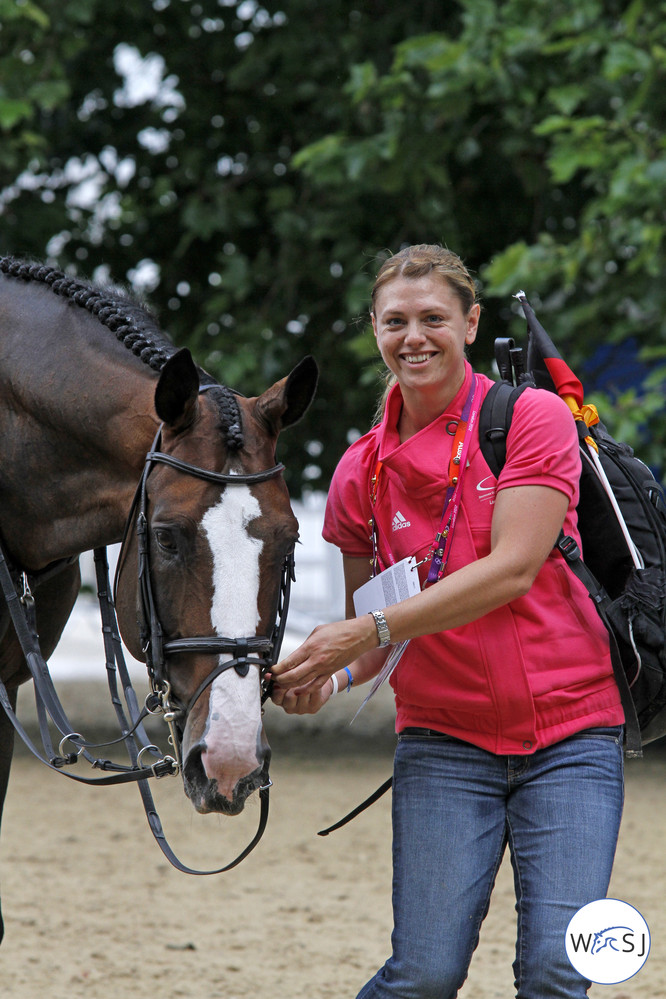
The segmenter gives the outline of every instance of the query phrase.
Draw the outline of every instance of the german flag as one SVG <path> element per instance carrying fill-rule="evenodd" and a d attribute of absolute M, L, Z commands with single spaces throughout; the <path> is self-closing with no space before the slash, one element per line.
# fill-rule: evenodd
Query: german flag
<path fill-rule="evenodd" d="M 521 304 L 526 320 L 529 332 L 526 368 L 532 375 L 537 386 L 555 392 L 565 400 L 574 413 L 581 410 L 584 404 L 584 392 L 582 384 L 561 356 L 548 334 L 540 323 L 526 298 L 522 291 L 515 296 Z"/>

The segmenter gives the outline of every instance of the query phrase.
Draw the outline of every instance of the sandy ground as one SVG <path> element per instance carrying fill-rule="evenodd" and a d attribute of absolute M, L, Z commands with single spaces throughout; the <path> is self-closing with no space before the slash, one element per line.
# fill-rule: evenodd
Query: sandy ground
<path fill-rule="evenodd" d="M 255 999 L 350 999 L 387 956 L 390 930 L 390 794 L 344 829 L 322 840 L 315 833 L 374 790 L 390 773 L 392 743 L 390 702 L 380 694 L 350 730 L 353 694 L 339 696 L 327 724 L 318 719 L 289 719 L 270 707 L 266 719 L 274 750 L 271 814 L 267 834 L 253 854 L 236 870 L 216 877 L 194 878 L 173 870 L 153 843 L 135 787 L 89 789 L 52 773 L 23 753 L 17 754 L 3 825 L 0 866 L 6 938 L 0 952 L 0 995 L 17 999 Z M 611 894 L 632 903 L 642 912 L 652 931 L 652 950 L 646 966 L 633 979 L 619 986 L 593 986 L 589 994 L 597 999 L 656 999 L 666 996 L 666 867 L 663 802 L 666 752 L 659 751 L 628 767 L 625 816 Z M 168 838 L 186 863 L 213 867 L 232 859 L 253 834 L 259 813 L 255 802 L 237 819 L 196 816 L 175 777 L 157 783 L 153 788 Z M 462 999 L 511 999 L 514 923 L 511 873 L 504 863 Z M 62 693 L 74 721 L 97 704 L 101 695 L 96 684 L 71 684 Z"/>

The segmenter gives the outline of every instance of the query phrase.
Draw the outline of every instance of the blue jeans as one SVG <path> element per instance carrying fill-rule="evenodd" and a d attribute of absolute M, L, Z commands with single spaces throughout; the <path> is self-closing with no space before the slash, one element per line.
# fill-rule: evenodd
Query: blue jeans
<path fill-rule="evenodd" d="M 575 971 L 565 953 L 565 931 L 571 917 L 584 904 L 607 895 L 623 805 L 623 753 L 621 728 L 591 729 L 527 756 L 499 756 L 446 736 L 401 734 L 395 756 L 393 794 L 393 953 L 381 970 L 361 990 L 356 999 L 454 999 L 465 980 L 507 842 L 510 850 L 516 891 L 517 939 L 514 973 L 518 999 L 578 999 L 585 996 L 590 984 Z"/>

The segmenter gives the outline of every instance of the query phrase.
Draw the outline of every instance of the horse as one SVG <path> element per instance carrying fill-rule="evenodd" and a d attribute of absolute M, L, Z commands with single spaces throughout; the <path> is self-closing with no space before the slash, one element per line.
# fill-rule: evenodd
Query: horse
<path fill-rule="evenodd" d="M 278 433 L 304 416 L 316 389 L 317 366 L 310 356 L 259 396 L 248 399 L 220 383 L 198 366 L 187 348 L 177 349 L 147 308 L 122 289 L 81 280 L 46 264 L 4 257 L 0 263 L 0 545 L 16 582 L 30 588 L 42 656 L 47 660 L 56 647 L 80 590 L 79 554 L 123 541 L 114 599 L 124 646 L 138 661 L 163 664 L 159 680 L 167 692 L 180 754 L 184 791 L 198 812 L 240 813 L 249 794 L 266 784 L 270 750 L 262 725 L 260 676 L 278 611 L 282 575 L 299 533 L 276 452 Z M 0 675 L 14 710 L 19 685 L 31 676 L 5 601 L 0 594 Z M 6 711 L 0 711 L 0 817 L 7 790 L 15 730 Z"/>

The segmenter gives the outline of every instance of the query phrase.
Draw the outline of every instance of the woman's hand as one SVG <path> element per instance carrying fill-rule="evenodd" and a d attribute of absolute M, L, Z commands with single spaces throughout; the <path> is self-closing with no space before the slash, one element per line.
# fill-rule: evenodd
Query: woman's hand
<path fill-rule="evenodd" d="M 321 689 L 333 673 L 351 663 L 361 655 L 377 647 L 378 640 L 375 622 L 371 615 L 318 626 L 301 646 L 273 667 L 271 671 L 276 684 L 285 690 L 307 686 L 314 692 Z"/>
<path fill-rule="evenodd" d="M 274 703 L 282 707 L 286 713 L 302 715 L 317 713 L 330 698 L 333 692 L 333 681 L 329 679 L 323 686 L 316 688 L 310 685 L 288 689 L 273 684 L 271 691 L 271 698 Z"/>

